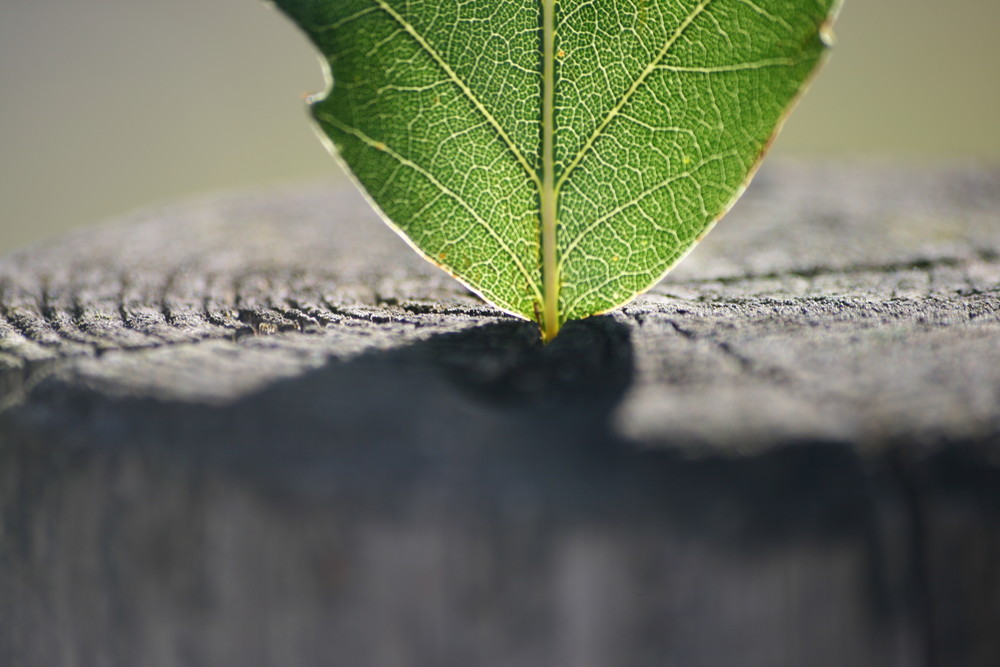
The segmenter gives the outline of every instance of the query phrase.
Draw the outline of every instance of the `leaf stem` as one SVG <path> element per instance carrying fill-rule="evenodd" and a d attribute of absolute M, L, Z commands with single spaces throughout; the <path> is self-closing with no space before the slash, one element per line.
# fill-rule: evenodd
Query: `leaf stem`
<path fill-rule="evenodd" d="M 554 135 L 555 42 L 555 0 L 543 0 L 542 52 L 543 66 L 542 93 L 542 180 L 540 194 L 541 222 L 541 239 L 543 266 L 543 301 L 541 323 L 543 341 L 549 342 L 558 334 L 560 327 L 558 307 L 560 286 L 557 247 L 557 203 L 558 193 L 555 186 Z"/>

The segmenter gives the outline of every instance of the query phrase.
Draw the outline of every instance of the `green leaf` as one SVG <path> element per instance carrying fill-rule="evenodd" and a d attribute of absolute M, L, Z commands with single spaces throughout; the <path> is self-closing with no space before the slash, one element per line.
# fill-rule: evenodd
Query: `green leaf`
<path fill-rule="evenodd" d="M 743 191 L 784 116 L 825 52 L 838 0 L 277 0 L 277 5 L 307 33 L 326 59 L 330 89 L 311 101 L 314 117 L 371 199 L 389 221 L 420 252 L 500 308 L 539 322 L 545 339 L 555 337 L 564 321 L 608 311 L 647 290 L 699 241 Z"/>

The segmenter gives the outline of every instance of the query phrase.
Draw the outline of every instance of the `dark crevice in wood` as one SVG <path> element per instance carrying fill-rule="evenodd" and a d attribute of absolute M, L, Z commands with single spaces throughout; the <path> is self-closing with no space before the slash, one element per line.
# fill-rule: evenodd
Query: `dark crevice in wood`
<path fill-rule="evenodd" d="M 58 336 L 60 343 L 66 343 L 87 347 L 94 355 L 101 356 L 108 348 L 108 342 L 80 330 L 76 324 L 76 320 L 79 316 L 75 292 L 67 292 L 63 298 L 71 298 L 70 312 L 65 311 L 57 305 L 47 281 L 43 281 L 40 293 L 40 312 L 46 327 Z"/>
<path fill-rule="evenodd" d="M 139 334 L 150 336 L 155 336 L 162 341 L 163 339 L 138 327 L 127 310 L 123 299 L 123 295 L 120 295 L 117 307 L 117 315 L 121 322 L 121 326 L 126 330 Z"/>
<path fill-rule="evenodd" d="M 326 325 L 317 318 L 301 309 L 294 306 L 286 300 L 284 305 L 276 305 L 272 304 L 272 308 L 287 320 L 295 323 L 298 331 L 305 333 L 312 333 L 323 329 Z"/>
<path fill-rule="evenodd" d="M 250 327 L 255 334 L 262 335 L 268 335 L 281 332 L 296 331 L 301 332 L 301 326 L 296 322 L 287 318 L 277 310 L 257 307 L 253 308 L 239 308 L 237 316 L 239 320 Z"/>
<path fill-rule="evenodd" d="M 213 325 L 230 331 L 233 338 L 237 340 L 241 337 L 254 334 L 252 328 L 238 320 L 235 316 L 233 308 L 219 302 L 214 288 L 215 282 L 220 279 L 216 276 L 209 276 L 207 280 L 206 292 L 202 300 L 202 315 L 206 321 Z"/>
<path fill-rule="evenodd" d="M 53 336 L 58 337 L 52 330 L 46 331 L 51 335 L 44 335 L 41 330 L 50 329 L 43 319 L 30 317 L 19 308 L 15 310 L 5 303 L 0 303 L 0 313 L 8 324 L 18 334 L 27 340 L 45 346 L 52 346 L 60 344 L 58 340 L 53 340 Z"/>
<path fill-rule="evenodd" d="M 214 295 L 205 296 L 201 317 L 205 323 L 231 333 L 218 335 L 207 329 L 192 329 L 179 320 L 164 302 L 149 306 L 164 314 L 164 322 L 143 326 L 119 297 L 117 309 L 103 314 L 113 320 L 95 325 L 78 294 L 72 295 L 72 315 L 51 305 L 44 293 L 41 300 L 47 315 L 35 318 L 17 307 L 0 303 L 0 313 L 12 328 L 27 339 L 45 345 L 77 344 L 87 346 L 99 354 L 112 349 L 124 350 L 194 342 L 201 339 L 224 337 L 235 331 L 237 337 L 293 331 L 318 331 L 347 320 L 367 324 L 385 324 L 402 321 L 421 327 L 427 317 L 499 317 L 501 313 L 487 309 L 464 306 L 401 302 L 394 306 L 381 308 L 360 304 L 356 306 L 338 306 L 322 298 L 322 306 L 304 304 L 293 296 L 274 301 L 274 305 L 245 307 L 234 312 L 216 302 Z M 889 297 L 879 302 L 867 297 L 850 298 L 825 296 L 778 299 L 762 297 L 707 298 L 697 301 L 719 307 L 753 305 L 758 309 L 769 306 L 779 307 L 800 304 L 805 312 L 811 312 L 810 304 L 820 304 L 853 315 L 841 318 L 860 328 L 878 326 L 884 321 L 911 321 L 915 326 L 930 330 L 953 326 L 952 318 L 989 324 L 998 316 L 992 294 L 959 296 L 966 305 L 962 306 L 953 301 L 941 302 L 946 309 L 938 314 L 925 307 L 935 299 L 918 299 L 907 297 Z M 688 330 L 672 319 L 669 325 L 686 338 L 707 341 L 746 370 L 783 382 L 789 380 L 788 373 L 779 369 L 754 368 L 752 360 L 738 352 L 731 342 Z M 191 339 L 178 340 L 157 332 L 157 325 L 189 332 Z M 641 324 L 649 314 L 630 306 L 623 313 Z M 913 309 L 884 308 L 878 304 L 913 304 Z M 662 314 L 687 315 L 689 310 L 679 308 Z M 675 298 L 681 304 L 691 299 Z M 753 317 L 765 317 L 762 312 Z"/>
<path fill-rule="evenodd" d="M 143 304 L 129 303 L 129 293 L 133 286 L 127 273 L 120 273 L 118 279 L 118 288 L 115 301 L 116 313 L 124 330 L 132 335 L 143 337 L 145 344 L 137 347 L 159 346 L 169 341 L 154 330 L 159 323 L 142 314 L 141 309 L 147 306 Z M 130 306 L 140 308 L 139 312 L 131 311 Z"/>
<path fill-rule="evenodd" d="M 124 330 L 138 336 L 143 336 L 142 341 L 122 344 L 119 349 L 143 349 L 151 347 L 159 347 L 185 341 L 174 340 L 161 331 L 157 331 L 158 328 L 165 327 L 169 330 L 171 326 L 163 322 L 158 322 L 147 317 L 143 317 L 131 311 L 125 303 L 119 303 L 117 314 L 121 321 Z"/>
<path fill-rule="evenodd" d="M 372 314 L 371 311 L 365 311 L 359 310 L 362 306 L 339 306 L 331 302 L 324 296 L 321 299 L 324 307 L 330 312 L 346 319 L 368 324 L 381 324 L 392 322 L 394 318 L 390 316 L 384 315 Z"/>
<path fill-rule="evenodd" d="M 287 304 L 293 312 L 301 313 L 315 323 L 317 327 L 322 329 L 327 326 L 335 324 L 344 317 L 336 315 L 330 311 L 321 308 L 313 304 L 298 300 L 293 296 L 284 298 Z"/>
<path fill-rule="evenodd" d="M 399 308 L 411 314 L 417 315 L 438 316 L 490 317 L 509 318 L 513 320 L 521 320 L 485 304 L 476 306 L 454 305 L 445 303 L 430 303 L 410 301 L 402 301 L 397 304 Z"/>
<path fill-rule="evenodd" d="M 157 326 L 162 324 L 130 310 L 126 295 L 131 287 L 127 274 L 121 274 L 119 282 L 119 288 L 116 301 L 116 313 L 121 323 L 122 328 L 133 335 L 142 337 L 142 343 L 133 343 L 130 347 L 139 348 L 160 346 L 171 343 L 170 339 L 156 331 Z M 124 345 L 122 349 L 129 349 L 130 345 Z M 150 308 L 155 313 L 156 309 Z M 141 304 L 140 308 L 146 307 Z"/>
<path fill-rule="evenodd" d="M 733 360 L 745 375 L 757 377 L 777 385 L 792 385 L 794 380 L 791 374 L 784 369 L 773 365 L 764 366 L 760 362 L 738 352 L 729 341 L 720 340 L 714 335 L 700 335 L 681 326 L 677 321 L 668 318 L 664 321 L 685 339 L 692 341 L 704 341 L 714 346 L 723 356 Z"/>
<path fill-rule="evenodd" d="M 173 289 L 177 274 L 177 271 L 169 271 L 166 275 L 160 288 L 156 305 L 165 322 L 170 326 L 176 328 L 178 324 L 169 306 L 169 296 Z"/>
<path fill-rule="evenodd" d="M 147 333 L 133 328 L 130 324 L 122 308 L 118 298 L 92 303 L 78 291 L 74 291 L 69 297 L 70 304 L 68 312 L 62 311 L 60 318 L 65 320 L 65 335 L 80 342 L 93 346 L 98 355 L 111 351 L 141 349 L 157 345 L 159 339 Z"/>

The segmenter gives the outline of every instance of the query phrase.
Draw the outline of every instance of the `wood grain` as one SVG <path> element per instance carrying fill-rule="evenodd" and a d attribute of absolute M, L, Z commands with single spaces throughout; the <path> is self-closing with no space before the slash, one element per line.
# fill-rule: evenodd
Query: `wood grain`
<path fill-rule="evenodd" d="M 740 205 L 663 284 L 619 312 L 572 324 L 549 346 L 539 344 L 537 328 L 492 309 L 408 250 L 350 189 L 317 188 L 227 195 L 164 208 L 7 255 L 0 269 L 0 665 L 99 665 L 991 665 L 1000 664 L 1000 232 L 1000 171 L 972 166 L 905 168 L 892 165 L 780 163 L 765 169 Z"/>

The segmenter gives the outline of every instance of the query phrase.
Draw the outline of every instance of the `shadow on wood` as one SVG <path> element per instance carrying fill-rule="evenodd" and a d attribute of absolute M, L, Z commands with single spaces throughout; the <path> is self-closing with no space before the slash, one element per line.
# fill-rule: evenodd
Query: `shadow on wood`
<path fill-rule="evenodd" d="M 994 665 L 1000 663 L 1000 469 L 997 443 L 1000 342 L 996 174 L 976 170 L 900 175 L 885 171 L 877 188 L 863 169 L 797 168 L 764 178 L 727 240 L 652 294 L 621 312 L 571 324 L 552 345 L 541 346 L 536 328 L 487 308 L 421 263 L 373 221 L 353 195 L 312 192 L 232 198 L 169 211 L 0 260 L 0 375 L 5 403 L 0 418 L 0 664 L 33 665 L 575 665 Z M 899 230 L 871 222 L 889 215 L 879 201 L 912 192 L 913 239 L 889 242 Z M 771 229 L 778 211 L 790 210 L 813 222 L 790 228 L 780 259 Z"/>

